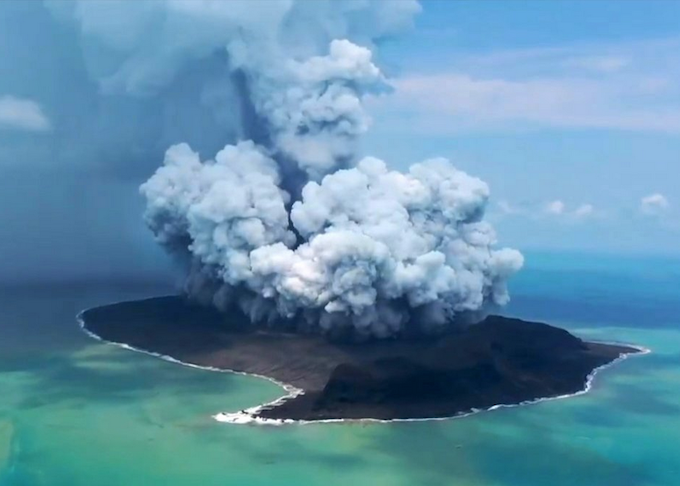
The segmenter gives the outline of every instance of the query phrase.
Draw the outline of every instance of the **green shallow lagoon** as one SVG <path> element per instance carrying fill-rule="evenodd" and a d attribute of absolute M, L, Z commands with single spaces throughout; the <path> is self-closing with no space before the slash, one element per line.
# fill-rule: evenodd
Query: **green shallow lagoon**
<path fill-rule="evenodd" d="M 571 486 L 680 485 L 680 326 L 665 321 L 662 326 L 622 322 L 622 326 L 597 326 L 592 315 L 557 322 L 591 339 L 613 339 L 641 344 L 654 350 L 652 354 L 631 358 L 599 374 L 591 394 L 515 408 L 506 408 L 454 420 L 384 424 L 361 423 L 265 426 L 220 424 L 211 419 L 211 414 L 239 409 L 273 399 L 282 393 L 276 385 L 257 378 L 192 369 L 91 340 L 78 329 L 74 316 L 82 308 L 100 303 L 147 295 L 160 290 L 86 286 L 55 290 L 27 288 L 4 292 L 1 301 L 5 316 L 0 324 L 0 486 L 227 485 L 350 485 Z M 520 281 L 519 303 L 512 311 L 530 318 L 531 301 Z"/>

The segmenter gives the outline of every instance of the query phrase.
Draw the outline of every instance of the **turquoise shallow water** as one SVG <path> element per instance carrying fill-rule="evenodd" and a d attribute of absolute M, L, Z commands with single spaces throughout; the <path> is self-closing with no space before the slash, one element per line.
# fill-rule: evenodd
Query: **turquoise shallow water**
<path fill-rule="evenodd" d="M 515 301 L 507 313 L 561 324 L 588 338 L 637 342 L 654 350 L 650 355 L 629 359 L 599 374 L 591 393 L 579 397 L 490 412 L 456 420 L 383 424 L 323 424 L 274 427 L 225 425 L 209 418 L 214 412 L 236 410 L 275 398 L 282 390 L 267 381 L 236 375 L 191 369 L 90 340 L 80 332 L 73 316 L 81 309 L 91 305 L 163 292 L 156 288 L 103 286 L 46 287 L 4 290 L 0 299 L 3 316 L 0 325 L 0 486 L 156 485 L 370 485 L 607 486 L 680 485 L 680 305 L 675 294 L 680 286 L 680 266 L 668 262 L 630 263 L 597 259 L 594 265 L 574 257 L 537 257 L 515 283 Z"/>

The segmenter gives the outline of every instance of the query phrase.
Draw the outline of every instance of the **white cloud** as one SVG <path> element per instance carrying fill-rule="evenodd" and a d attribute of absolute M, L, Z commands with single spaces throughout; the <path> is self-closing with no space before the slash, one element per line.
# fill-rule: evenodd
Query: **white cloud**
<path fill-rule="evenodd" d="M 533 220 L 549 219 L 554 221 L 575 222 L 589 220 L 593 218 L 600 219 L 607 218 L 607 213 L 596 208 L 593 204 L 587 203 L 583 203 L 572 206 L 559 199 L 554 200 L 542 203 L 524 204 L 518 205 L 502 198 L 496 203 L 494 217 L 507 217 L 509 216 L 527 218 Z"/>
<path fill-rule="evenodd" d="M 605 56 L 587 56 L 570 58 L 565 60 L 564 66 L 568 68 L 578 68 L 591 71 L 605 73 L 612 73 L 623 69 L 631 63 L 631 60 L 625 57 L 612 55 L 612 56 L 603 55 Z"/>
<path fill-rule="evenodd" d="M 545 212 L 549 214 L 560 215 L 564 213 L 566 207 L 564 203 L 560 200 L 556 200 L 548 203 L 545 207 Z"/>
<path fill-rule="evenodd" d="M 572 209 L 564 202 L 558 199 L 543 204 L 527 205 L 517 205 L 504 199 L 496 202 L 497 215 L 504 216 L 521 216 L 533 219 L 539 218 L 546 215 L 557 218 L 563 219 L 580 220 L 595 216 L 602 216 L 591 203 L 583 203 Z"/>
<path fill-rule="evenodd" d="M 680 133 L 680 56 L 676 55 L 680 47 L 680 39 L 633 44 L 588 46 L 500 51 L 474 57 L 462 57 L 438 65 L 455 66 L 455 70 L 436 70 L 395 79 L 395 96 L 382 98 L 376 102 L 377 114 L 394 124 L 403 123 L 403 128 L 450 133 L 465 130 L 511 130 L 546 127 L 561 128 L 587 128 Z"/>
<path fill-rule="evenodd" d="M 590 204 L 581 204 L 573 213 L 574 216 L 580 218 L 584 218 L 593 215 L 594 211 L 594 206 Z"/>
<path fill-rule="evenodd" d="M 23 98 L 18 98 L 10 95 L 0 96 L 0 129 L 13 129 L 40 132 L 51 130 L 51 124 L 49 120 L 38 103 L 32 100 Z"/>
<path fill-rule="evenodd" d="M 506 200 L 500 200 L 497 204 L 498 208 L 502 214 L 509 215 L 516 214 L 520 214 L 521 210 L 510 203 Z"/>
<path fill-rule="evenodd" d="M 570 209 L 562 200 L 555 200 L 550 202 L 549 202 L 543 206 L 542 212 L 553 216 L 575 220 L 581 220 L 596 215 L 595 207 L 591 204 L 587 203 L 583 203 L 579 205 L 574 209 Z"/>
<path fill-rule="evenodd" d="M 650 215 L 657 215 L 662 213 L 667 210 L 670 206 L 668 199 L 662 194 L 658 193 L 654 193 L 644 197 L 640 201 L 640 209 L 643 214 Z"/>

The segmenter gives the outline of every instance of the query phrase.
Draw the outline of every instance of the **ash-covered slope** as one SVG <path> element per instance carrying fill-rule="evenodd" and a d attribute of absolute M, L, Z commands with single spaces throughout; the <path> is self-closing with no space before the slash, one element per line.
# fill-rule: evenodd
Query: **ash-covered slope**
<path fill-rule="evenodd" d="M 593 370 L 621 356 L 639 350 L 623 346 L 585 342 L 564 330 L 543 324 L 496 316 L 489 317 L 480 323 L 448 334 L 435 340 L 414 340 L 376 341 L 359 344 L 333 343 L 319 336 L 253 331 L 243 316 L 232 316 L 230 322 L 224 314 L 190 304 L 181 297 L 161 297 L 100 307 L 85 311 L 82 316 L 85 328 L 105 340 L 169 356 L 187 363 L 266 376 L 301 389 L 305 392 L 274 407 L 261 409 L 257 414 L 260 418 L 313 420 L 347 418 L 375 418 L 379 419 L 444 417 L 501 404 L 515 404 L 540 398 L 571 394 L 583 389 Z"/>

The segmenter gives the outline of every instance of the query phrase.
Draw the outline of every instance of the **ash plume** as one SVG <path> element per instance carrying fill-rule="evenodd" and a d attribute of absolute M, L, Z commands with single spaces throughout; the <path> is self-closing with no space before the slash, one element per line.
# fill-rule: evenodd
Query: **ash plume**
<path fill-rule="evenodd" d="M 235 138 L 225 135 L 225 147 L 212 156 L 179 142 L 166 151 L 164 163 L 140 189 L 147 202 L 145 220 L 160 244 L 187 265 L 186 293 L 226 311 L 236 305 L 254 322 L 280 326 L 292 322 L 311 331 L 345 332 L 365 337 L 391 337 L 412 331 L 437 332 L 457 317 L 474 315 L 509 300 L 505 281 L 523 265 L 521 253 L 510 249 L 496 249 L 493 228 L 482 220 L 490 191 L 485 183 L 456 169 L 446 159 L 434 159 L 415 164 L 405 173 L 393 171 L 380 159 L 358 156 L 358 142 L 372 123 L 364 108 L 364 98 L 389 92 L 389 84 L 373 57 L 380 40 L 401 30 L 418 10 L 417 2 L 369 1 L 344 2 L 318 1 L 225 2 L 169 0 L 165 1 L 112 3 L 106 20 L 85 1 L 55 6 L 55 13 L 76 22 L 93 47 L 118 54 L 110 66 L 95 66 L 101 89 L 143 96 L 164 89 L 191 64 L 209 58 L 225 69 L 211 69 L 202 83 L 202 102 L 214 107 L 215 117 L 238 118 L 240 127 Z M 126 36 L 108 29 L 112 16 L 130 23 Z M 228 105 L 236 91 L 240 102 Z"/>

